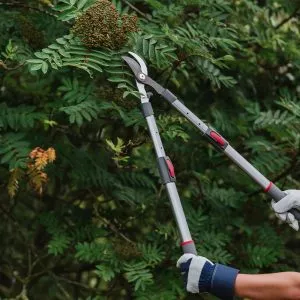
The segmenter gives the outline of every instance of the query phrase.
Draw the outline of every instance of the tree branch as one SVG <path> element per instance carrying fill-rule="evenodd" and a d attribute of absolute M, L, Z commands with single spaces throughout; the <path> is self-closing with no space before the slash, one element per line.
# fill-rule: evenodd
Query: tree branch
<path fill-rule="evenodd" d="M 108 227 L 109 229 L 121 237 L 129 243 L 134 245 L 135 243 L 118 230 L 116 227 L 107 220 L 104 218 L 100 216 L 98 216 Z"/>
<path fill-rule="evenodd" d="M 15 70 L 21 67 L 25 64 L 25 62 L 21 63 L 18 65 L 14 67 L 8 67 L 1 59 L 0 62 L 0 67 L 2 67 L 6 70 L 11 71 L 11 70 Z"/>
<path fill-rule="evenodd" d="M 132 4 L 128 1 L 126 0 L 120 0 L 127 5 L 132 9 L 145 18 L 149 20 L 151 20 L 147 15 L 137 8 Z"/>
<path fill-rule="evenodd" d="M 58 276 L 56 276 L 53 272 L 49 271 L 47 272 L 50 276 L 55 282 L 60 291 L 62 292 L 66 300 L 67 299 L 72 299 L 71 295 L 68 292 L 64 287 L 60 284 L 59 279 L 63 279 L 62 278 L 58 278 Z"/>
<path fill-rule="evenodd" d="M 95 293 L 100 295 L 101 294 L 100 291 L 94 288 L 90 287 L 89 286 L 84 284 L 77 281 L 75 281 L 59 276 L 55 275 L 57 279 L 58 279 L 65 282 L 79 287 L 84 289 L 88 289 L 87 290 L 95 292 Z"/>

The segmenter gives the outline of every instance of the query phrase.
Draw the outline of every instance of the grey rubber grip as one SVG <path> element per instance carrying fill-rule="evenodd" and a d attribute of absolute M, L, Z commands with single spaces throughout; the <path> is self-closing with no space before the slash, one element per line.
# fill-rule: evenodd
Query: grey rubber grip
<path fill-rule="evenodd" d="M 151 103 L 149 102 L 145 102 L 147 103 L 142 103 L 141 106 L 142 111 L 143 115 L 145 118 L 151 115 L 155 115 L 154 114 Z"/>
<path fill-rule="evenodd" d="M 178 100 L 176 96 L 170 91 L 167 89 L 165 89 L 161 94 L 161 96 L 167 100 L 168 102 L 172 104 L 174 101 Z"/>
<path fill-rule="evenodd" d="M 273 183 L 268 193 L 272 198 L 276 203 L 287 195 L 282 191 L 274 184 Z M 293 214 L 298 221 L 300 221 L 300 211 L 294 208 L 288 211 Z"/>
<path fill-rule="evenodd" d="M 184 253 L 188 253 L 192 254 L 197 255 L 197 253 L 194 242 L 188 244 L 182 245 L 182 248 Z"/>

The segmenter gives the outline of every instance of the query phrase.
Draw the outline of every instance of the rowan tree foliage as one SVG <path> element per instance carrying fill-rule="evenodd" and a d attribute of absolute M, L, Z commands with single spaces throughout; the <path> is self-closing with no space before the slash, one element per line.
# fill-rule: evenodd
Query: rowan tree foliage
<path fill-rule="evenodd" d="M 1 216 L 0 299 L 78 299 L 85 300 L 108 299 L 212 299 L 208 296 L 193 297 L 185 292 L 182 280 L 174 264 L 181 254 L 179 237 L 168 199 L 159 179 L 153 147 L 139 107 L 139 99 L 132 72 L 120 57 L 130 51 L 136 52 L 146 60 L 151 77 L 178 95 L 192 111 L 223 134 L 239 152 L 282 189 L 300 188 L 299 156 L 300 134 L 300 62 L 299 1 L 201 0 L 156 1 L 60 0 L 19 1 L 0 2 L 0 72 L 1 76 L 0 143 Z M 232 265 L 250 273 L 295 270 L 300 269 L 299 235 L 277 220 L 270 208 L 270 199 L 244 174 L 220 153 L 210 146 L 195 128 L 157 96 L 153 94 L 152 101 L 166 151 L 176 167 L 177 185 L 199 254 L 218 262 Z"/>

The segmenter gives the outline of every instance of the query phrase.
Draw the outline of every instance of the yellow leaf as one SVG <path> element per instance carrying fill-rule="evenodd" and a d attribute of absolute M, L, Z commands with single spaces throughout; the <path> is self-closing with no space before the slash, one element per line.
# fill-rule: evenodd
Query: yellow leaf
<path fill-rule="evenodd" d="M 19 182 L 22 178 L 24 175 L 24 171 L 21 169 L 18 168 L 14 169 L 10 172 L 11 174 L 9 178 L 7 189 L 8 189 L 8 193 L 11 198 L 14 198 L 19 188 Z"/>

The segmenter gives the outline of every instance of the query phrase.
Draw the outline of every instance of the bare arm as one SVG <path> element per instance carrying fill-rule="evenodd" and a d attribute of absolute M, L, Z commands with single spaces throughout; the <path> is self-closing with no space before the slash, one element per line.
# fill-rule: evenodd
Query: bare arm
<path fill-rule="evenodd" d="M 240 297 L 244 297 L 249 298 L 255 300 L 266 300 L 270 299 L 275 300 L 295 300 L 300 299 L 300 273 L 292 272 L 284 272 L 280 273 L 266 274 L 257 275 L 239 274 L 236 279 L 235 286 L 235 294 Z"/>

